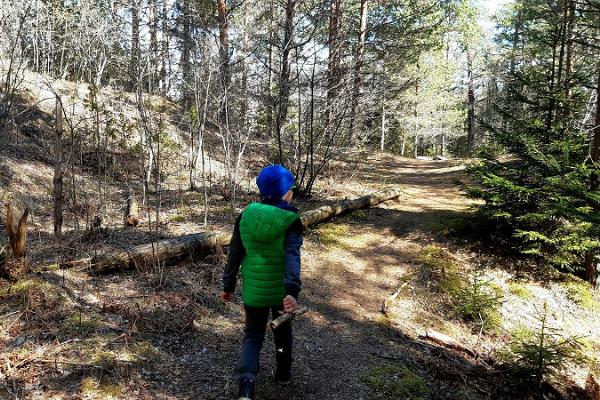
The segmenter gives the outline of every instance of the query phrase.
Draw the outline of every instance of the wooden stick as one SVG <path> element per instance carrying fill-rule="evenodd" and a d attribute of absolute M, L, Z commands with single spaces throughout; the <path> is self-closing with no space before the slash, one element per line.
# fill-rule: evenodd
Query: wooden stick
<path fill-rule="evenodd" d="M 456 350 L 463 352 L 468 354 L 474 358 L 478 358 L 479 354 L 477 351 L 470 347 L 461 343 L 455 339 L 442 333 L 431 330 L 427 330 L 421 337 L 440 345 Z"/>
<path fill-rule="evenodd" d="M 285 313 L 280 316 L 269 323 L 270 328 L 273 330 L 277 329 L 280 325 L 308 311 L 308 308 L 304 306 L 300 306 L 295 312 L 291 313 Z"/>

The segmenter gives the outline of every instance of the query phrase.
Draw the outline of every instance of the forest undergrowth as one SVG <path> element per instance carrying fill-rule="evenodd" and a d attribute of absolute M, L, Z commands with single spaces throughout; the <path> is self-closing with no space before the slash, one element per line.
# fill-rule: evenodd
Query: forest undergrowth
<path fill-rule="evenodd" d="M 294 385 L 283 390 L 270 384 L 274 359 L 265 352 L 259 397 L 267 399 L 379 398 L 500 399 L 535 398 L 534 390 L 522 391 L 530 376 L 506 372 L 523 364 L 514 355 L 537 334 L 542 310 L 558 344 L 564 339 L 575 345 L 566 351 L 578 354 L 561 370 L 547 372 L 543 382 L 551 382 L 568 398 L 580 398 L 588 373 L 598 373 L 600 319 L 597 298 L 585 283 L 563 274 L 549 272 L 521 258 L 503 254 L 490 246 L 464 239 L 464 224 L 471 217 L 470 204 L 454 182 L 467 179 L 460 161 L 416 161 L 383 154 L 333 163 L 313 199 L 297 201 L 302 210 L 312 208 L 316 204 L 389 187 L 402 187 L 404 194 L 400 199 L 341 217 L 308 231 L 303 258 L 304 289 L 301 299 L 310 311 L 296 323 L 296 355 Z M 2 281 L 0 313 L 4 385 L 0 397 L 36 399 L 49 398 L 233 398 L 236 388 L 235 370 L 243 320 L 239 297 L 234 304 L 223 305 L 217 298 L 225 254 L 216 254 L 200 262 L 175 266 L 158 266 L 142 271 L 96 276 L 83 269 L 64 269 L 34 257 L 33 272 L 15 282 Z M 442 333 L 477 351 L 477 357 L 424 340 L 427 330 Z M 181 213 L 180 205 L 165 206 L 165 219 Z M 33 251 L 52 245 L 50 239 L 40 235 Z"/>

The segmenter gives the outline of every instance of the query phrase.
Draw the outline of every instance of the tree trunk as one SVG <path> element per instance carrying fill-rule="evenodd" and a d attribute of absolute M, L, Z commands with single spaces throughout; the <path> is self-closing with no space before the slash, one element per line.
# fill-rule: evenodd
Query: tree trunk
<path fill-rule="evenodd" d="M 284 38 L 282 44 L 281 71 L 279 79 L 279 91 L 275 127 L 275 131 L 277 139 L 278 149 L 278 162 L 284 164 L 283 156 L 282 137 L 287 118 L 289 102 L 290 88 L 290 64 L 289 57 L 292 46 L 293 34 L 293 23 L 296 0 L 287 0 L 285 12 Z"/>
<path fill-rule="evenodd" d="M 158 49 L 158 42 L 157 38 L 158 28 L 157 0 L 150 0 L 150 22 L 151 26 L 150 31 L 150 60 L 151 64 L 152 72 L 149 77 L 149 83 L 148 88 L 150 93 L 154 92 L 156 84 L 156 80 L 158 79 L 159 58 Z"/>
<path fill-rule="evenodd" d="M 565 66 L 565 97 L 568 101 L 570 99 L 572 94 L 571 87 L 571 81 L 573 72 L 574 60 L 574 51 L 573 47 L 574 43 L 574 36 L 573 36 L 575 25 L 575 15 L 576 9 L 574 0 L 567 0 L 567 38 L 566 36 L 567 44 Z"/>
<path fill-rule="evenodd" d="M 20 218 L 16 218 L 14 214 L 13 208 L 10 203 L 6 203 L 6 224 L 7 232 L 14 259 L 18 259 L 24 257 L 26 253 L 27 220 L 29 213 L 29 208 L 26 207 Z"/>
<path fill-rule="evenodd" d="M 414 145 L 413 152 L 414 158 L 418 158 L 418 142 L 419 126 L 418 121 L 419 115 L 419 111 L 418 107 L 419 103 L 419 95 L 420 83 L 419 79 L 420 69 L 420 64 L 421 63 L 417 62 L 417 78 L 415 84 L 415 101 L 413 113 L 414 123 Z"/>
<path fill-rule="evenodd" d="M 362 79 L 361 72 L 367 29 L 368 4 L 368 0 L 361 0 L 360 11 L 360 23 L 358 35 L 358 41 L 355 62 L 353 88 L 353 93 L 350 120 L 350 134 L 351 142 L 355 142 L 355 129 L 356 117 L 360 103 L 359 98 Z"/>
<path fill-rule="evenodd" d="M 466 123 L 468 144 L 467 145 L 468 154 L 472 156 L 475 145 L 475 129 L 474 125 L 475 113 L 475 94 L 473 74 L 473 56 L 471 48 L 468 45 L 466 50 L 467 56 L 467 72 L 468 82 L 467 105 L 467 119 Z"/>
<path fill-rule="evenodd" d="M 167 10 L 167 0 L 162 0 L 162 10 L 161 33 L 161 68 L 160 77 L 161 92 L 164 96 L 168 93 L 168 79 L 169 57 L 169 53 L 168 49 L 169 43 L 168 15 Z"/>
<path fill-rule="evenodd" d="M 549 85 L 549 90 L 548 92 L 550 97 L 549 101 L 547 114 L 546 119 L 546 124 L 545 143 L 549 144 L 551 140 L 552 127 L 554 120 L 554 115 L 556 99 L 555 97 L 556 75 L 556 67 L 557 55 L 556 48 L 558 44 L 558 39 L 559 29 L 555 29 L 555 33 L 552 39 L 552 61 Z"/>
<path fill-rule="evenodd" d="M 385 104 L 382 108 L 381 127 L 381 136 L 380 147 L 380 151 L 383 152 L 385 147 L 385 141 L 386 121 L 386 115 Z"/>
<path fill-rule="evenodd" d="M 140 15 L 139 17 L 140 5 L 140 0 L 131 0 L 131 45 L 129 65 L 129 80 L 128 82 L 129 90 L 134 91 L 138 83 L 139 75 L 140 51 L 139 31 Z"/>
<path fill-rule="evenodd" d="M 192 100 L 192 94 L 190 91 L 190 87 L 192 83 L 191 72 L 192 72 L 190 60 L 192 44 L 191 32 L 192 26 L 192 13 L 190 7 L 190 0 L 184 0 L 182 10 L 183 16 L 182 47 L 180 63 L 182 81 L 182 85 L 181 89 L 182 93 L 183 107 L 187 111 L 191 104 Z"/>
<path fill-rule="evenodd" d="M 217 5 L 219 32 L 219 53 L 221 77 L 221 99 L 219 109 L 219 115 L 220 129 L 227 130 L 228 125 L 227 120 L 227 107 L 228 92 L 231 81 L 229 49 L 228 11 L 227 8 L 226 0 L 217 0 Z"/>
<path fill-rule="evenodd" d="M 9 243 L 12 250 L 13 257 L 13 261 L 9 262 L 8 255 L 4 248 L 0 248 L 0 276 L 14 279 L 29 272 L 29 264 L 25 258 L 26 250 L 27 219 L 30 211 L 27 207 L 19 219 L 15 218 L 11 204 L 9 202 L 6 206 L 6 226 L 9 239 Z"/>
<path fill-rule="evenodd" d="M 197 259 L 212 253 L 218 248 L 229 244 L 231 234 L 222 232 L 203 232 L 134 247 L 125 251 L 118 251 L 99 256 L 91 261 L 94 272 L 103 273 L 126 270 L 136 268 L 141 269 L 156 262 L 171 264 L 188 259 Z M 398 197 L 403 193 L 398 189 L 390 189 L 371 194 L 354 200 L 340 202 L 301 213 L 300 217 L 305 227 L 326 221 L 336 216 L 360 209 L 367 208 Z M 83 265 L 86 260 L 76 260 L 65 265 Z"/>
<path fill-rule="evenodd" d="M 272 138 L 274 133 L 274 129 L 273 120 L 275 112 L 275 108 L 273 92 L 273 71 L 274 47 L 274 32 L 275 10 L 274 0 L 270 0 L 269 36 L 269 46 L 267 76 L 267 88 L 266 86 L 267 94 L 266 98 L 267 100 L 267 113 L 266 117 L 267 133 L 267 137 Z"/>
<path fill-rule="evenodd" d="M 136 227 L 139 222 L 139 207 L 134 192 L 129 189 L 126 201 L 126 206 L 124 216 L 124 227 Z"/>
<path fill-rule="evenodd" d="M 600 168 L 600 62 L 598 68 L 598 79 L 596 91 L 597 93 L 596 108 L 595 127 L 593 133 L 593 139 L 590 153 L 594 168 Z M 597 285 L 598 271 L 596 260 L 596 252 L 591 251 L 586 255 L 585 262 L 585 279 L 595 287 Z M 590 180 L 590 192 L 597 192 L 600 188 L 600 178 L 597 172 L 592 172 Z"/>
<path fill-rule="evenodd" d="M 63 111 L 60 98 L 57 95 L 55 110 L 56 117 L 55 130 L 55 166 L 53 182 L 54 208 L 54 233 L 56 238 L 60 239 L 62 235 L 63 213 L 63 146 L 62 142 L 63 126 Z"/>
<path fill-rule="evenodd" d="M 330 0 L 329 28 L 328 41 L 328 64 L 327 87 L 326 125 L 328 132 L 333 125 L 333 117 L 335 114 L 334 105 L 339 89 L 340 78 L 339 69 L 339 36 L 341 12 L 341 6 L 342 0 Z"/>

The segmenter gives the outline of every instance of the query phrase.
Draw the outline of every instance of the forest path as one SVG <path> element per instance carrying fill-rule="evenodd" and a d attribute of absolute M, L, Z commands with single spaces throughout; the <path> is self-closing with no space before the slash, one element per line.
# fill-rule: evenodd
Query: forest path
<path fill-rule="evenodd" d="M 257 388 L 257 399 L 273 400 L 310 399 L 489 399 L 494 380 L 484 369 L 459 355 L 420 341 L 413 329 L 421 326 L 427 299 L 413 293 L 414 309 L 392 322 L 381 314 L 381 303 L 397 290 L 403 278 L 418 271 L 420 251 L 433 242 L 443 247 L 447 242 L 436 233 L 446 220 L 459 217 L 471 204 L 455 183 L 466 178 L 461 162 L 407 160 L 387 155 L 369 156 L 358 153 L 345 162 L 333 164 L 318 187 L 321 198 L 297 202 L 302 209 L 313 208 L 315 204 L 392 187 L 405 191 L 399 199 L 341 217 L 307 232 L 303 252 L 303 289 L 299 300 L 310 311 L 294 322 L 295 348 L 294 380 L 290 386 L 280 387 L 273 383 L 274 354 L 271 334 L 267 333 Z M 23 342 L 19 336 L 35 338 L 25 346 L 36 354 L 52 354 L 60 361 L 50 364 L 33 362 L 21 380 L 12 383 L 25 399 L 135 398 L 142 399 L 234 399 L 237 393 L 236 369 L 243 332 L 244 313 L 239 296 L 234 303 L 224 304 L 218 300 L 224 256 L 217 255 L 201 262 L 144 272 L 131 272 L 96 277 L 74 270 L 40 272 L 41 284 L 29 282 L 29 306 L 35 317 L 23 319 L 3 341 L 15 362 L 31 353 L 19 350 Z M 54 308 L 47 308 L 56 290 L 67 293 L 69 301 L 60 300 Z M 413 373 L 420 377 L 428 389 L 419 396 L 419 379 Z M 412 392 L 404 393 L 404 386 L 411 387 Z"/>
<path fill-rule="evenodd" d="M 383 301 L 396 291 L 404 276 L 415 271 L 416 258 L 421 250 L 436 239 L 432 235 L 431 230 L 447 219 L 455 218 L 465 211 L 471 203 L 461 192 L 456 180 L 465 179 L 464 164 L 452 161 L 409 161 L 389 156 L 382 156 L 376 160 L 364 160 L 365 168 L 357 168 L 353 177 L 355 184 L 346 186 L 348 191 L 365 192 L 365 183 L 382 187 L 399 187 L 405 192 L 398 200 L 386 202 L 374 208 L 343 217 L 316 229 L 317 235 L 309 234 L 303 252 L 304 257 L 303 274 L 304 289 L 301 295 L 301 302 L 309 307 L 310 312 L 296 324 L 296 379 L 293 387 L 281 394 L 266 385 L 261 390 L 265 399 L 313 399 L 376 398 L 374 391 L 365 384 L 376 367 L 390 364 L 406 367 L 424 378 L 431 391 L 432 398 L 458 398 L 458 392 L 471 391 L 462 387 L 464 382 L 434 378 L 439 371 L 432 371 L 426 364 L 432 362 L 431 347 L 414 341 L 389 323 L 380 311 Z M 456 386 L 451 391 L 448 386 Z M 439 359 L 439 354 L 432 357 Z"/>

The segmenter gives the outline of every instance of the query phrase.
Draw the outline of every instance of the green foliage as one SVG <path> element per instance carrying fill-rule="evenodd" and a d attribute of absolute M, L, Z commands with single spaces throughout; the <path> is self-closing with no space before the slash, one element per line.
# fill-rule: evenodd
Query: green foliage
<path fill-rule="evenodd" d="M 564 370 L 567 364 L 583 361 L 582 343 L 579 337 L 563 338 L 560 331 L 549 326 L 547 305 L 545 302 L 543 309 L 536 317 L 540 325 L 535 330 L 521 329 L 515 332 L 512 339 L 504 353 L 503 357 L 509 368 L 515 375 L 530 382 L 535 383 L 541 395 L 542 382 L 550 377 L 556 377 Z"/>
<path fill-rule="evenodd" d="M 362 376 L 362 381 L 377 392 L 377 398 L 392 399 L 415 400 L 423 400 L 427 399 L 429 395 L 429 391 L 423 379 L 407 368 L 389 364 L 372 367 L 366 374 Z"/>
<path fill-rule="evenodd" d="M 450 307 L 456 316 L 465 321 L 478 324 L 483 323 L 484 328 L 493 330 L 499 327 L 502 321 L 501 316 L 498 310 L 502 302 L 502 289 L 488 280 L 484 280 L 482 271 L 469 272 L 466 280 L 459 269 L 457 264 L 447 250 L 432 245 L 424 248 L 419 256 L 420 267 L 418 273 L 418 280 L 442 294 L 449 300 Z"/>
<path fill-rule="evenodd" d="M 502 320 L 501 316 L 498 310 L 502 303 L 503 298 L 500 289 L 494 285 L 489 280 L 485 280 L 481 271 L 476 271 L 469 274 L 468 280 L 458 291 L 454 296 L 454 304 L 453 308 L 455 313 L 464 320 L 468 322 L 483 323 L 484 328 L 493 330 L 498 328 L 501 324 Z"/>
<path fill-rule="evenodd" d="M 581 268 L 585 254 L 600 249 L 600 216 L 598 212 L 600 192 L 590 190 L 590 177 L 594 169 L 588 160 L 589 146 L 589 133 L 580 125 L 589 99 L 589 87 L 596 87 L 595 60 L 583 58 L 578 61 L 578 72 L 569 77 L 555 72 L 562 61 L 557 58 L 556 49 L 561 43 L 560 32 L 565 23 L 564 7 L 557 2 L 518 1 L 500 23 L 501 30 L 497 41 L 502 53 L 502 64 L 494 66 L 507 75 L 498 96 L 496 112 L 500 117 L 495 124 L 489 126 L 494 146 L 505 149 L 511 156 L 499 158 L 497 152 L 483 152 L 481 161 L 472 165 L 469 169 L 476 183 L 468 190 L 471 196 L 484 201 L 479 214 L 494 228 L 489 235 L 517 251 L 548 263 L 562 270 L 572 271 Z M 576 19 L 575 30 L 584 19 L 598 17 L 584 13 Z"/>

